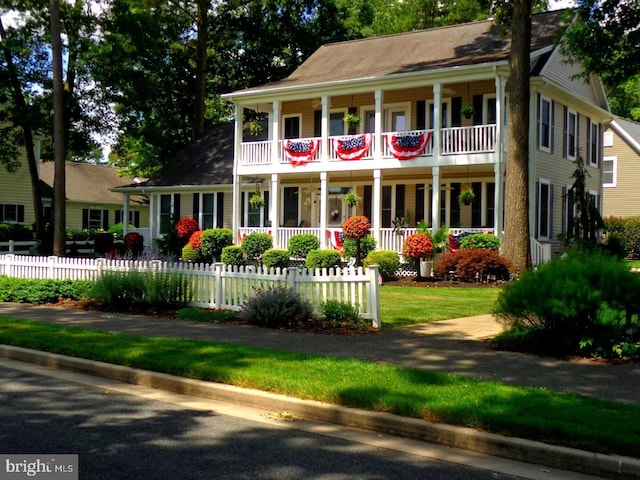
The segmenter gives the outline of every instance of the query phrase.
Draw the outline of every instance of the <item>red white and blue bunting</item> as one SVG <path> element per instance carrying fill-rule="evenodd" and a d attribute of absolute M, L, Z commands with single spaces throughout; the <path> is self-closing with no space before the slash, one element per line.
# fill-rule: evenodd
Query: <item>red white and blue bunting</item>
<path fill-rule="evenodd" d="M 332 145 L 338 157 L 343 160 L 359 160 L 366 154 L 370 146 L 372 137 L 371 133 L 366 133 L 364 134 L 347 136 L 336 138 L 332 138 Z"/>
<path fill-rule="evenodd" d="M 429 141 L 431 140 L 432 132 L 426 132 L 428 133 L 412 134 L 397 134 L 385 135 L 385 138 L 390 151 L 394 157 L 400 160 L 409 160 L 422 155 Z"/>
<path fill-rule="evenodd" d="M 287 160 L 294 166 L 304 165 L 313 160 L 317 153 L 320 144 L 320 140 L 291 140 L 285 139 L 282 143 Z"/>

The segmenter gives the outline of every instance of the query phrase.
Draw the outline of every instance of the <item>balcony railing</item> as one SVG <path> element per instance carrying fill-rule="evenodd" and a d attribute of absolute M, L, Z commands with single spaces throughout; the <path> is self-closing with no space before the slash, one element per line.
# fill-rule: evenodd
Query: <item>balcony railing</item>
<path fill-rule="evenodd" d="M 440 133 L 441 145 L 441 155 L 452 155 L 486 153 L 495 151 L 496 145 L 496 124 L 461 127 L 443 128 Z M 349 136 L 333 136 L 328 139 L 328 151 L 326 157 L 329 162 L 358 159 L 363 160 L 371 159 L 375 157 L 373 134 L 370 134 L 368 145 L 362 144 L 368 134 L 358 134 Z M 245 142 L 241 143 L 241 153 L 240 166 L 259 166 L 270 165 L 274 163 L 287 164 L 297 161 L 285 149 L 284 140 L 277 140 L 278 145 L 279 158 L 274 158 L 273 141 L 265 141 Z M 389 140 L 394 137 L 422 137 L 426 142 L 423 148 L 410 158 L 428 157 L 434 155 L 433 137 L 436 133 L 432 130 L 415 130 L 400 132 L 383 132 L 383 137 L 381 158 L 399 158 L 391 146 Z M 325 145 L 321 137 L 313 137 L 291 140 L 296 146 L 311 145 L 318 147 L 308 156 L 304 158 L 300 163 L 319 162 L 325 157 Z M 346 142 L 351 142 L 362 145 L 360 151 L 357 147 L 350 151 L 356 154 L 347 156 L 344 151 Z"/>

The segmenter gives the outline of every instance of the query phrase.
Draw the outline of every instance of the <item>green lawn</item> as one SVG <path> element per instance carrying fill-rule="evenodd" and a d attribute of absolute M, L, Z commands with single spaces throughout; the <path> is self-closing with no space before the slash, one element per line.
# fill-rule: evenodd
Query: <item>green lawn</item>
<path fill-rule="evenodd" d="M 264 390 L 300 398 L 394 413 L 432 421 L 467 426 L 501 434 L 526 438 L 598 452 L 640 456 L 640 407 L 574 395 L 555 393 L 541 389 L 517 387 L 443 374 L 360 361 L 252 348 L 238 345 L 179 339 L 135 337 L 4 317 L 0 317 L 0 343 L 9 344 L 205 380 Z"/>
<path fill-rule="evenodd" d="M 380 297 L 382 321 L 383 328 L 391 328 L 404 325 L 491 313 L 500 291 L 499 287 L 425 287 L 393 286 L 383 285 L 380 289 Z"/>

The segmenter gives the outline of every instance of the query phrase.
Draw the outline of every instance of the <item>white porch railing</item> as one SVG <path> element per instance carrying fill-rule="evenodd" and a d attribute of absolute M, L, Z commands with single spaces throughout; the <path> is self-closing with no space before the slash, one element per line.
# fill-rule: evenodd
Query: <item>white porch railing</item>
<path fill-rule="evenodd" d="M 248 166 L 268 165 L 272 163 L 272 141 L 257 141 L 255 142 L 243 142 L 241 145 L 241 164 Z"/>
<path fill-rule="evenodd" d="M 496 125 L 479 125 L 470 127 L 455 127 L 443 129 L 441 133 L 441 151 L 443 155 L 458 154 L 467 154 L 491 152 L 495 150 L 496 130 Z"/>
<path fill-rule="evenodd" d="M 420 135 L 422 134 L 427 135 L 427 142 L 425 147 L 422 151 L 418 156 L 433 156 L 433 130 L 413 130 L 415 131 L 397 132 L 387 132 L 383 133 L 382 152 L 382 158 L 390 158 L 394 156 L 390 148 L 388 143 L 388 139 L 394 136 L 411 135 Z"/>
<path fill-rule="evenodd" d="M 551 244 L 544 244 L 535 239 L 536 238 L 531 237 L 530 242 L 532 262 L 533 266 L 541 264 L 551 259 Z"/>
<path fill-rule="evenodd" d="M 320 311 L 322 303 L 331 300 L 347 302 L 358 306 L 362 318 L 371 320 L 374 327 L 380 327 L 380 309 L 378 275 L 378 267 L 333 269 L 317 269 L 313 271 L 293 269 L 271 269 L 267 271 L 259 268 L 227 266 L 220 263 L 212 265 L 205 264 L 169 263 L 156 260 L 145 261 L 27 256 L 10 254 L 0 256 L 0 274 L 15 278 L 50 279 L 96 280 L 103 271 L 122 271 L 133 270 L 187 275 L 190 279 L 191 297 L 189 305 L 199 307 L 239 311 L 256 290 L 278 285 L 286 285 L 312 304 L 316 313 Z"/>

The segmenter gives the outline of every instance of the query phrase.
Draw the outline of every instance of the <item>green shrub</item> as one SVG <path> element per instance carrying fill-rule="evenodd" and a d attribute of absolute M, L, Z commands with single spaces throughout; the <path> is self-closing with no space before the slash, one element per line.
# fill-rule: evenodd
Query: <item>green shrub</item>
<path fill-rule="evenodd" d="M 182 248 L 182 260 L 185 262 L 199 262 L 201 257 L 200 249 L 194 248 L 188 243 Z"/>
<path fill-rule="evenodd" d="M 360 316 L 358 306 L 347 302 L 343 302 L 332 300 L 325 302 L 323 302 L 321 306 L 322 320 L 325 325 L 336 327 L 340 326 L 357 329 L 366 329 L 366 323 Z"/>
<path fill-rule="evenodd" d="M 460 248 L 465 249 L 475 249 L 479 248 L 492 249 L 498 249 L 500 246 L 500 239 L 494 235 L 490 234 L 480 233 L 474 233 L 476 234 L 471 234 L 461 239 L 459 244 Z"/>
<path fill-rule="evenodd" d="M 191 307 L 185 307 L 178 311 L 175 318 L 184 320 L 188 320 L 196 322 L 211 323 L 220 323 L 235 321 L 239 315 L 235 312 L 226 310 L 203 309 Z"/>
<path fill-rule="evenodd" d="M 247 235 L 244 239 L 241 246 L 247 261 L 260 261 L 263 254 L 266 251 L 273 248 L 273 238 L 267 233 L 255 232 Z"/>
<path fill-rule="evenodd" d="M 306 259 L 305 264 L 307 269 L 312 270 L 319 268 L 326 268 L 339 267 L 341 264 L 341 256 L 338 251 L 330 249 L 317 249 L 309 252 Z"/>
<path fill-rule="evenodd" d="M 299 294 L 284 286 L 269 287 L 271 288 L 257 290 L 254 296 L 249 299 L 243 306 L 238 316 L 250 324 L 272 328 L 277 328 L 293 326 L 311 319 L 313 311 L 312 306 L 308 301 L 303 300 Z"/>
<path fill-rule="evenodd" d="M 625 231 L 624 235 L 626 240 L 626 246 L 628 254 L 629 255 L 635 258 L 640 258 L 640 216 L 636 216 L 625 219 Z"/>
<path fill-rule="evenodd" d="M 14 224 L 0 223 L 0 241 L 4 242 L 9 240 L 18 241 L 28 241 L 33 240 L 34 236 L 31 227 L 25 225 L 19 224 Z"/>
<path fill-rule="evenodd" d="M 296 234 L 289 239 L 287 247 L 291 258 L 298 258 L 305 259 L 309 251 L 319 249 L 320 247 L 320 241 L 314 234 Z"/>
<path fill-rule="evenodd" d="M 274 249 L 270 249 L 265 252 L 262 256 L 262 261 L 265 268 L 279 268 L 283 269 L 289 267 L 290 263 L 289 250 Z"/>
<path fill-rule="evenodd" d="M 62 299 L 80 300 L 85 297 L 92 287 L 92 282 L 73 280 L 31 279 L 12 278 L 4 276 L 0 276 L 0 302 L 31 303 L 35 304 L 56 303 Z"/>
<path fill-rule="evenodd" d="M 521 332 L 522 342 L 555 353 L 572 354 L 587 347 L 592 351 L 609 349 L 608 345 L 618 336 L 625 336 L 630 320 L 640 312 L 640 276 L 631 272 L 624 263 L 612 257 L 596 253 L 571 251 L 563 258 L 549 261 L 536 269 L 525 272 L 518 281 L 510 284 L 500 293 L 497 304 L 496 313 L 509 329 Z"/>
<path fill-rule="evenodd" d="M 370 252 L 365 259 L 363 264 L 365 268 L 371 265 L 379 265 L 379 272 L 384 280 L 390 280 L 394 278 L 400 265 L 399 255 L 395 251 L 389 250 L 380 250 L 376 251 Z"/>
<path fill-rule="evenodd" d="M 115 239 L 123 239 L 124 235 L 124 225 L 121 221 L 120 223 L 114 224 L 110 226 L 107 232 L 113 235 Z M 129 226 L 129 230 L 137 228 L 135 226 L 130 224 Z"/>
<path fill-rule="evenodd" d="M 200 245 L 201 259 L 207 263 L 213 263 L 219 260 L 221 261 L 222 252 L 224 248 L 233 245 L 233 230 L 226 228 L 217 228 L 213 229 L 208 229 L 204 230 L 200 238 L 201 246 Z"/>
<path fill-rule="evenodd" d="M 221 255 L 221 260 L 224 264 L 229 265 L 242 266 L 247 264 L 245 259 L 244 252 L 241 246 L 232 245 L 223 248 Z"/>
<path fill-rule="evenodd" d="M 190 281 L 188 276 L 179 273 L 130 270 L 125 272 L 113 271 L 103 271 L 91 290 L 91 297 L 98 301 L 106 308 L 119 311 L 141 308 L 179 308 L 185 306 L 190 300 L 191 296 Z"/>
<path fill-rule="evenodd" d="M 375 250 L 376 246 L 376 242 L 375 238 L 371 235 L 367 235 L 360 239 L 361 243 L 361 258 L 366 258 L 368 254 Z M 345 258 L 355 258 L 357 253 L 357 243 L 356 239 L 352 238 L 345 238 L 344 240 L 342 249 L 344 253 Z"/>

